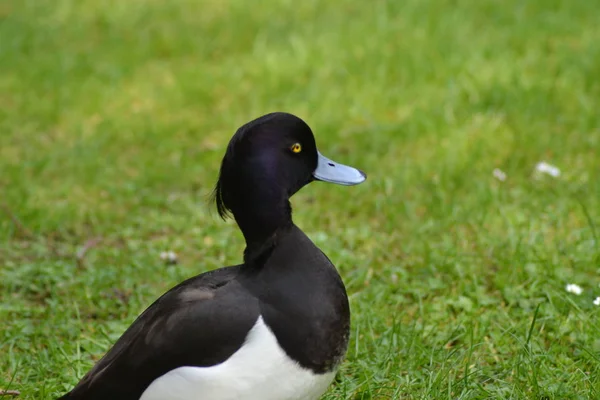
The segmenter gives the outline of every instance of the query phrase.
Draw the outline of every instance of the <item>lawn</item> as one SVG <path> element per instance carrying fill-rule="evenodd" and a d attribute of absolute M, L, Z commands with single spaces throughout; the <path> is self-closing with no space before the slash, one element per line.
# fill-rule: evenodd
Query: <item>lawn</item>
<path fill-rule="evenodd" d="M 350 188 L 314 183 L 292 198 L 295 221 L 335 263 L 346 284 L 352 305 L 352 338 L 347 358 L 325 399 L 600 399 L 600 307 L 593 304 L 600 290 L 600 4 L 594 0 L 389 0 L 357 1 L 125 0 L 8 0 L 0 9 L 0 388 L 20 391 L 22 399 L 50 400 L 72 387 L 145 307 L 166 290 L 189 276 L 240 261 L 245 243 L 233 221 L 222 222 L 208 200 L 226 144 L 239 125 L 276 109 L 300 115 L 312 127 L 322 153 L 338 161 L 359 167 L 370 175 L 366 183 Z M 559 177 L 534 171 L 541 160 L 560 168 Z M 159 257 L 162 251 L 175 251 L 180 262 L 169 266 Z M 567 283 L 583 287 L 580 296 L 565 290 Z M 505 173 L 504 181 L 493 175 L 495 168 Z"/>

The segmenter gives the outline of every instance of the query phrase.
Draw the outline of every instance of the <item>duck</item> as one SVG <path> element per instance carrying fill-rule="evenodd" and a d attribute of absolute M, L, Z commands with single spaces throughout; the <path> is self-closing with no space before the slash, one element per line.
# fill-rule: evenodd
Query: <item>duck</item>
<path fill-rule="evenodd" d="M 347 350 L 350 333 L 350 308 L 344 283 L 331 261 L 292 220 L 291 197 L 310 182 L 317 181 L 349 186 L 365 182 L 366 174 L 358 169 L 332 161 L 318 151 L 312 130 L 302 118 L 283 112 L 273 112 L 248 122 L 236 131 L 229 143 L 222 161 L 213 197 L 219 215 L 224 219 L 233 217 L 246 241 L 242 263 L 209 271 L 186 280 L 166 292 L 145 310 L 71 391 L 59 398 L 73 400 L 316 400 L 328 389 Z"/>

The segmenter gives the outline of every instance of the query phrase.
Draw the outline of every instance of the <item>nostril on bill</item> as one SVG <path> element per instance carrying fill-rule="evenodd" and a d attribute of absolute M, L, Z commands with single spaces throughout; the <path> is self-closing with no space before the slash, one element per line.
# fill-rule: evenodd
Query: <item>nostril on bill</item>
<path fill-rule="evenodd" d="M 335 167 L 335 164 L 331 163 L 328 163 L 329 166 L 334 167 Z"/>

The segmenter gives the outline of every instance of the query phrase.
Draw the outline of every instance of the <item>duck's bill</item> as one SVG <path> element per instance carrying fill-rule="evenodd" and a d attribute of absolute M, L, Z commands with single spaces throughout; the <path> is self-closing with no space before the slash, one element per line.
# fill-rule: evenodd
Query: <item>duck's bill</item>
<path fill-rule="evenodd" d="M 358 169 L 352 167 L 337 163 L 325 157 L 318 152 L 318 163 L 317 167 L 313 173 L 314 178 L 321 181 L 350 186 L 360 184 L 366 180 L 366 174 Z"/>

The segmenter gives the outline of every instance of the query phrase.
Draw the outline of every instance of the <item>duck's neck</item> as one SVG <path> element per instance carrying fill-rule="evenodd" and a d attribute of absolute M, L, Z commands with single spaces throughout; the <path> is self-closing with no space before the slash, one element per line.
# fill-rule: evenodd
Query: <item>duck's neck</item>
<path fill-rule="evenodd" d="M 235 213 L 235 219 L 243 234 L 246 242 L 246 248 L 244 254 L 244 260 L 246 264 L 254 264 L 268 252 L 272 249 L 276 242 L 277 238 L 289 230 L 293 225 L 291 207 L 287 196 L 274 202 L 272 198 L 268 200 L 248 202 L 254 206 Z"/>

